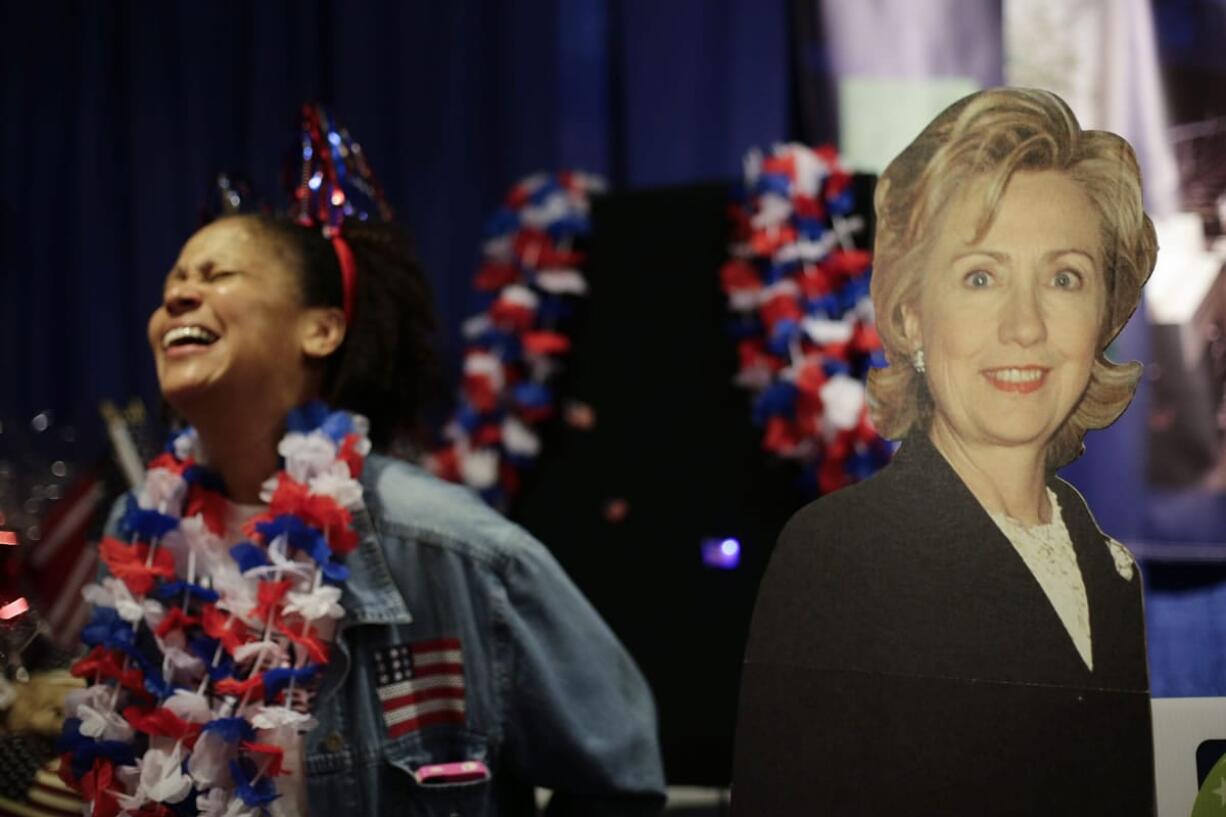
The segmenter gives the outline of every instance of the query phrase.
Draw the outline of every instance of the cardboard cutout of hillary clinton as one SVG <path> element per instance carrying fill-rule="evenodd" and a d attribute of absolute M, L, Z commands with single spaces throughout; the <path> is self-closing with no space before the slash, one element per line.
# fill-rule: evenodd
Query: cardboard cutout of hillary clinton
<path fill-rule="evenodd" d="M 1107 426 L 1127 408 L 1140 374 L 1140 363 L 1112 363 L 1105 350 L 1135 309 L 1156 257 L 1156 235 L 1142 207 L 1139 169 L 1131 146 L 1115 134 L 1082 130 L 1065 102 L 1043 90 L 1004 88 L 975 93 L 943 111 L 886 169 L 876 191 L 877 232 L 872 297 L 890 365 L 873 373 L 869 388 L 874 420 L 883 435 L 903 441 L 891 464 L 875 477 L 802 508 L 784 530 L 760 590 L 744 666 L 732 798 L 734 815 L 889 814 L 1148 815 L 1154 810 L 1152 738 L 1140 576 L 1128 551 L 1100 530 L 1079 493 L 1054 473 L 1081 453 L 1085 432 Z"/>

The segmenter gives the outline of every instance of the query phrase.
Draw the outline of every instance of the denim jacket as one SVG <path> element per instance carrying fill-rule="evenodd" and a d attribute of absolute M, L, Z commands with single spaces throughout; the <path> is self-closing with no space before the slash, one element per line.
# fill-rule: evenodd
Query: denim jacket
<path fill-rule="evenodd" d="M 345 561 L 351 572 L 342 601 L 345 611 L 313 709 L 320 725 L 306 737 L 304 761 L 311 815 L 411 815 L 446 817 L 535 815 L 532 786 L 554 790 L 548 815 L 656 814 L 664 804 L 664 784 L 653 701 L 643 677 L 616 638 L 539 542 L 492 510 L 466 489 L 447 484 L 402 461 L 371 455 L 363 473 L 367 510 L 354 520 L 362 543 Z M 444 684 L 449 703 L 415 707 L 395 681 L 417 674 L 420 688 L 431 689 L 421 678 L 431 660 L 451 676 Z M 428 775 L 441 769 L 469 773 Z"/>

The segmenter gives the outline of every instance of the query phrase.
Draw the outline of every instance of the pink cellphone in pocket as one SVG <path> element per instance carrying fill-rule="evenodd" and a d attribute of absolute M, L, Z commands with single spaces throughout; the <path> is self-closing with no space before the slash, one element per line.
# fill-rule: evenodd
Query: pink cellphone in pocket
<path fill-rule="evenodd" d="M 488 779 L 491 775 L 488 768 L 482 761 L 463 761 L 441 764 L 434 764 L 421 767 L 413 773 L 419 784 L 424 785 L 444 785 L 479 781 Z"/>

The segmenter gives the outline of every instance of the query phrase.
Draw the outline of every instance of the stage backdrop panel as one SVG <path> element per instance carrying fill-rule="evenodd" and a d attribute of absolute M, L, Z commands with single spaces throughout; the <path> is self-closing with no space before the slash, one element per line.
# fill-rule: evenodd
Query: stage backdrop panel
<path fill-rule="evenodd" d="M 727 331 L 729 316 L 717 273 L 727 254 L 729 183 L 715 183 L 613 194 L 594 201 L 591 289 L 562 388 L 565 395 L 594 409 L 595 425 L 586 431 L 559 420 L 546 433 L 544 454 L 513 510 L 513 516 L 546 543 L 628 647 L 652 684 L 660 711 L 666 768 L 671 783 L 727 785 L 741 664 L 756 589 L 779 530 L 806 499 L 798 486 L 798 467 L 769 459 L 760 449 L 761 433 L 751 422 L 750 395 L 731 384 L 736 368 L 735 344 Z M 707 567 L 700 556 L 703 541 L 734 539 L 740 546 L 740 565 L 733 570 Z M 857 179 L 860 205 L 870 202 L 869 179 Z"/>

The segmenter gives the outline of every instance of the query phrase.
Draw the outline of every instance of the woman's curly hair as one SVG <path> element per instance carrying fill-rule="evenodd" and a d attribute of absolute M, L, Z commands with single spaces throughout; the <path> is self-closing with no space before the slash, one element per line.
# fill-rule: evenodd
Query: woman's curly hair
<path fill-rule="evenodd" d="M 340 347 L 325 362 L 320 396 L 330 405 L 364 415 L 370 420 L 372 444 L 382 448 L 390 443 L 399 433 L 415 431 L 426 403 L 439 392 L 439 373 L 432 340 L 437 327 L 431 290 L 405 234 L 394 223 L 353 221 L 345 224 L 341 233 L 353 252 L 357 269 L 357 286 L 353 320 Z M 304 306 L 342 307 L 343 299 L 340 266 L 333 246 L 318 227 L 304 226 L 284 217 L 263 214 L 244 216 L 281 243 L 297 258 Z"/>

